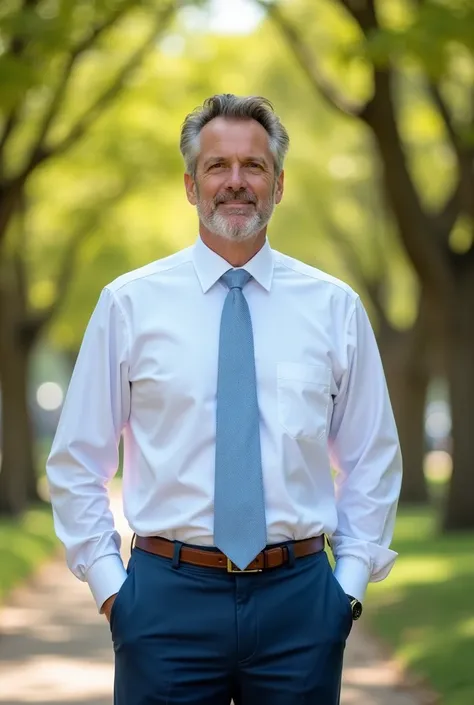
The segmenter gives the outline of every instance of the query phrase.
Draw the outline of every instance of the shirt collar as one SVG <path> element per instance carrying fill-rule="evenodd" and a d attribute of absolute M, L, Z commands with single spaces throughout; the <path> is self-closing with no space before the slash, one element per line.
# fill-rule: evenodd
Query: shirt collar
<path fill-rule="evenodd" d="M 220 279 L 222 275 L 232 267 L 227 261 L 211 249 L 198 237 L 193 249 L 193 261 L 196 272 L 204 293 L 205 293 Z M 272 280 L 274 263 L 273 252 L 266 238 L 264 245 L 254 257 L 245 264 L 242 268 L 249 272 L 252 276 L 266 291 L 270 291 Z"/>

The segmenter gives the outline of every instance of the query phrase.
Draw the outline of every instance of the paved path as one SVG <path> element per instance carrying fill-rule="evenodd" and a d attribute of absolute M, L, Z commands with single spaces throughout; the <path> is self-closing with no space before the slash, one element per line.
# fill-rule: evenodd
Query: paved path
<path fill-rule="evenodd" d="M 75 579 L 65 566 L 63 559 L 48 564 L 28 586 L 17 591 L 7 606 L 0 610 L 0 703 L 7 705 L 34 703 L 38 705 L 112 705 L 113 662 L 109 630 L 104 617 L 98 615 L 87 586 Z M 347 648 L 342 705 L 426 705 L 427 701 L 412 695 L 403 685 L 394 665 L 382 656 L 378 647 L 363 631 L 363 625 L 355 624 Z M 123 536 L 128 536 L 126 526 L 118 506 L 114 502 L 114 511 L 119 529 Z M 124 558 L 130 542 L 124 538 Z"/>

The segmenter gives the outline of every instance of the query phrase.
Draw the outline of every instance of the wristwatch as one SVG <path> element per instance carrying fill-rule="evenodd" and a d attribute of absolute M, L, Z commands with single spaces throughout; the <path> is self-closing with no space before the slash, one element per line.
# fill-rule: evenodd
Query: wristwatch
<path fill-rule="evenodd" d="M 352 596 L 348 595 L 347 596 L 350 602 L 352 613 L 352 617 L 354 621 L 359 619 L 361 617 L 363 609 L 362 603 L 358 600 Z"/>

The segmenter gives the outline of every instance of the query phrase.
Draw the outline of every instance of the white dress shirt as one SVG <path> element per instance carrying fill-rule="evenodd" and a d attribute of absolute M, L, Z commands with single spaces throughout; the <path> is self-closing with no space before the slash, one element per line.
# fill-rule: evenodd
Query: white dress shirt
<path fill-rule="evenodd" d="M 71 380 L 47 467 L 57 534 L 66 547 L 68 565 L 77 578 L 88 582 L 98 607 L 124 583 L 126 572 L 119 554 L 120 540 L 110 511 L 106 484 L 117 472 L 119 439 L 124 436 L 123 492 L 124 512 L 132 530 L 140 536 L 156 535 L 197 545 L 213 545 L 216 389 L 220 319 L 227 288 L 219 279 L 231 266 L 198 239 L 194 246 L 124 275 L 105 287 L 89 322 Z M 271 249 L 268 242 L 244 267 L 253 277 L 244 289 L 253 322 L 268 543 L 327 534 L 336 559 L 335 575 L 346 592 L 362 600 L 369 581 L 380 581 L 388 575 L 397 555 L 390 547 L 401 480 L 401 459 L 398 438 L 376 341 L 362 302 L 348 285 L 327 274 Z"/>

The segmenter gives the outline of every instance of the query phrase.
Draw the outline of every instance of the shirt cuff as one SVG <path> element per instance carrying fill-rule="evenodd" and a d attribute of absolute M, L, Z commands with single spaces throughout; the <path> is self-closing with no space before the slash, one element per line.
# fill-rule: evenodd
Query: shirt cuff
<path fill-rule="evenodd" d="M 127 573 L 119 554 L 111 554 L 103 557 L 94 562 L 87 572 L 85 576 L 97 605 L 99 611 L 102 615 L 102 607 L 105 601 L 111 596 L 117 593 L 127 577 Z"/>
<path fill-rule="evenodd" d="M 349 556 L 343 556 L 336 561 L 334 575 L 343 589 L 345 593 L 357 599 L 362 602 L 370 579 L 370 569 L 364 562 L 357 558 Z"/>

